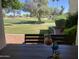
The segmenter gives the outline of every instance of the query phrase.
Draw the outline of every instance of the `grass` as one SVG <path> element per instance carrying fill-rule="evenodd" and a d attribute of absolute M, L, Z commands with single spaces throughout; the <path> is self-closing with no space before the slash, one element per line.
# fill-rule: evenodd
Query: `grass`
<path fill-rule="evenodd" d="M 55 26 L 55 24 L 54 20 L 46 18 L 41 18 L 41 21 L 44 23 L 39 24 L 35 23 L 38 22 L 38 19 L 34 17 L 29 18 L 31 17 L 19 17 L 11 18 L 5 17 L 4 20 L 5 33 L 14 34 L 39 34 L 41 30 L 42 32 L 40 33 L 45 34 L 43 33 L 47 32 L 48 28 L 52 26 Z M 66 16 L 62 15 L 60 15 L 55 18 L 59 19 L 66 19 Z M 44 29 L 46 31 L 43 32 Z"/>
<path fill-rule="evenodd" d="M 60 19 L 66 19 L 67 18 L 66 15 L 62 15 L 64 14 L 58 16 L 55 18 Z"/>
<path fill-rule="evenodd" d="M 38 19 L 36 18 L 4 18 L 4 23 L 14 23 L 21 22 L 34 21 L 38 21 Z M 41 18 L 42 20 L 40 21 L 47 23 L 52 23 L 53 21 L 54 20 L 49 20 L 46 18 Z"/>
<path fill-rule="evenodd" d="M 58 15 L 54 17 L 54 20 L 58 20 L 62 19 L 66 20 L 67 18 L 67 16 L 62 14 L 63 15 Z"/>
<path fill-rule="evenodd" d="M 40 33 L 40 30 L 47 30 L 49 26 L 44 24 L 42 25 L 29 25 L 23 24 L 21 25 L 14 25 L 10 27 L 5 27 L 5 31 L 8 33 L 12 33 L 21 34 L 27 34 L 25 33 L 30 34 L 36 34 Z"/>
<path fill-rule="evenodd" d="M 38 24 L 34 24 L 28 23 L 30 24 L 26 23 L 22 23 L 22 22 L 26 22 L 30 21 L 28 22 L 35 21 L 39 21 L 35 18 L 4 18 L 4 26 L 5 24 L 4 28 L 5 26 L 5 31 L 6 33 L 15 34 L 39 34 L 40 32 L 40 30 L 48 30 L 49 26 L 55 26 L 54 21 L 53 20 L 49 20 L 45 18 L 42 18 L 42 22 L 43 22 L 45 23 Z M 18 24 L 21 23 L 23 24 Z"/>

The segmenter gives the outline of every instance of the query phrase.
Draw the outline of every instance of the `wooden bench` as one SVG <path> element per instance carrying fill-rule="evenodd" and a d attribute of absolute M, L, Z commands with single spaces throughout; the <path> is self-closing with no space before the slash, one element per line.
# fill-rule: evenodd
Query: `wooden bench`
<path fill-rule="evenodd" d="M 44 43 L 44 35 L 42 34 L 25 34 L 25 39 L 24 43 Z"/>
<path fill-rule="evenodd" d="M 62 44 L 71 45 L 75 44 L 75 41 L 76 39 L 74 35 L 71 36 L 67 35 L 51 35 L 51 37 L 53 41 L 57 41 L 58 44 Z"/>
<path fill-rule="evenodd" d="M 50 36 L 53 41 L 57 41 L 58 44 L 65 44 L 72 45 L 75 41 L 75 37 L 74 36 L 62 35 L 50 35 Z M 25 39 L 24 44 L 27 43 L 44 43 L 44 38 L 45 40 L 44 34 L 25 34 Z"/>

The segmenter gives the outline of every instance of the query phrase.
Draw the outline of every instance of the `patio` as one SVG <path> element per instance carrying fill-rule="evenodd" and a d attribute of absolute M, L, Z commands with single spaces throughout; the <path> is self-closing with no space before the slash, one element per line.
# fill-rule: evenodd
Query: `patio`
<path fill-rule="evenodd" d="M 38 45 L 34 44 L 30 45 L 32 44 L 24 44 L 26 45 L 22 44 L 8 44 L 6 47 L 1 50 L 0 51 L 0 59 L 52 59 L 48 57 L 52 56 L 52 50 L 49 46 L 42 44 L 36 44 Z M 59 50 L 58 48 L 59 54 L 59 59 L 78 59 L 78 54 L 77 56 L 78 50 L 77 51 L 78 47 L 77 46 L 63 45 L 59 45 Z"/>

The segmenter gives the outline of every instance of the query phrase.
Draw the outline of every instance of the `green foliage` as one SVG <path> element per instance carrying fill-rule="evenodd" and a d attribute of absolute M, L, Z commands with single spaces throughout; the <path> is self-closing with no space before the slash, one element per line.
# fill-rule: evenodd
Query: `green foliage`
<path fill-rule="evenodd" d="M 73 15 L 69 15 L 66 22 L 66 28 L 69 28 L 75 26 L 73 25 L 77 25 L 78 19 L 78 13 L 77 13 Z"/>
<path fill-rule="evenodd" d="M 41 21 L 41 17 L 44 15 L 46 15 L 48 8 L 47 3 L 48 5 L 48 0 L 42 1 L 44 0 L 30 0 L 28 3 L 27 1 L 25 7 L 31 14 L 31 16 L 36 16 L 38 19 L 40 23 Z M 32 1 L 32 2 L 31 3 L 31 1 Z"/>
<path fill-rule="evenodd" d="M 9 23 L 5 23 L 4 26 L 11 26 L 13 25 Z"/>
<path fill-rule="evenodd" d="M 23 14 L 23 16 L 27 17 L 31 16 L 28 14 Z"/>
<path fill-rule="evenodd" d="M 70 15 L 69 16 L 66 21 L 66 26 L 65 27 L 64 34 L 69 35 L 76 35 L 77 29 L 78 16 L 78 13 L 74 13 L 76 14 Z"/>
<path fill-rule="evenodd" d="M 8 1 L 6 0 L 1 0 L 2 2 L 2 7 L 5 8 L 9 7 L 10 5 L 9 0 Z"/>
<path fill-rule="evenodd" d="M 49 32 L 45 30 L 48 30 L 49 26 L 52 27 L 50 26 L 55 26 L 54 21 L 53 20 L 49 20 L 46 18 L 40 18 L 43 20 L 41 21 L 45 23 L 39 24 L 34 24 L 30 23 L 28 24 L 27 22 L 32 22 L 32 21 L 37 22 L 38 20 L 39 19 L 32 17 L 34 18 L 30 17 L 32 18 L 24 17 L 19 17 L 18 19 L 18 17 L 14 19 L 12 18 L 4 18 L 4 23 L 5 27 L 4 25 L 5 29 L 5 33 L 14 34 L 40 34 L 38 33 L 44 34 Z M 22 24 L 17 24 L 15 23 L 19 23 L 20 21 Z M 23 23 L 21 22 L 26 22 L 26 23 L 23 24 Z M 41 33 L 40 31 L 41 29 Z M 44 30 L 44 31 L 43 32 L 43 30 Z"/>
<path fill-rule="evenodd" d="M 11 5 L 12 9 L 17 9 L 17 10 L 22 8 L 22 3 L 18 0 L 12 0 L 14 1 L 10 3 L 12 3 L 12 7 Z"/>
<path fill-rule="evenodd" d="M 56 20 L 55 23 L 57 27 L 65 27 L 65 20 L 63 19 L 59 19 L 61 20 Z"/>
<path fill-rule="evenodd" d="M 14 15 L 14 17 L 17 11 L 15 10 L 19 10 L 23 8 L 22 7 L 25 5 L 18 0 L 2 0 L 2 8 L 3 8 L 5 13 L 13 12 Z"/>
<path fill-rule="evenodd" d="M 55 17 L 53 17 L 57 20 L 63 19 L 66 20 L 67 16 L 64 14 L 60 15 L 59 15 Z"/>
<path fill-rule="evenodd" d="M 23 4 L 18 0 L 2 0 L 2 6 L 3 8 L 7 8 L 11 7 L 13 9 L 18 9 L 22 8 Z"/>
<path fill-rule="evenodd" d="M 77 26 L 76 25 L 68 29 L 66 29 L 64 30 L 64 34 L 69 35 L 76 35 L 77 30 Z"/>

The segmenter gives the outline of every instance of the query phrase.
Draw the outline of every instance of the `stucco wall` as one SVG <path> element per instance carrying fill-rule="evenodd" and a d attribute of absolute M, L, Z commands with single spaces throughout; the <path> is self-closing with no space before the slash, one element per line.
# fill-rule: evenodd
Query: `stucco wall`
<path fill-rule="evenodd" d="M 74 13 L 78 11 L 78 0 L 69 0 L 70 8 L 69 9 L 70 13 Z"/>
<path fill-rule="evenodd" d="M 5 38 L 4 29 L 3 20 L 2 11 L 1 4 L 1 0 L 0 1 L 0 49 L 1 49 L 6 45 L 5 42 Z"/>

